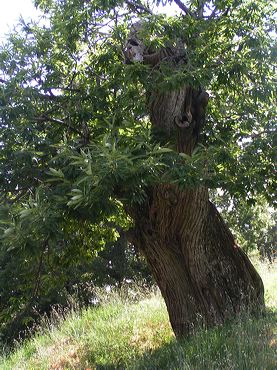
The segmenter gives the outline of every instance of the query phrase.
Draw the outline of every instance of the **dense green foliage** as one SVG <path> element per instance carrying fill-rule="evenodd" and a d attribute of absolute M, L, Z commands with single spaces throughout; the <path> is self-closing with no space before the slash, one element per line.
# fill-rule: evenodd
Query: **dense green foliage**
<path fill-rule="evenodd" d="M 213 200 L 217 205 L 232 231 L 235 237 L 237 244 L 247 252 L 251 252 L 257 250 L 259 251 L 261 258 L 265 258 L 272 262 L 276 253 L 276 211 L 268 205 L 264 198 L 257 198 L 255 204 L 249 204 L 243 199 L 231 199 L 226 193 L 221 194 L 220 196 L 218 192 L 213 192 L 212 197 Z"/>
<path fill-rule="evenodd" d="M 184 187 L 203 184 L 213 189 L 222 188 L 235 202 L 242 198 L 246 208 L 262 195 L 270 205 L 274 203 L 274 184 L 272 178 L 274 167 L 274 145 L 273 128 L 275 113 L 274 84 L 274 60 L 276 56 L 273 8 L 273 3 L 266 1 L 190 1 L 190 13 L 196 12 L 200 3 L 205 3 L 204 14 L 169 17 L 150 10 L 139 1 L 116 1 L 36 0 L 36 4 L 46 14 L 42 24 L 22 22 L 0 50 L 0 189 L 1 208 L 0 229 L 0 289 L 1 301 L 0 316 L 4 331 L 10 323 L 24 322 L 34 317 L 36 311 L 48 310 L 51 304 L 65 302 L 66 293 L 76 284 L 97 283 L 120 283 L 121 279 L 137 276 L 135 271 L 121 273 L 120 279 L 104 279 L 97 269 L 101 257 L 125 238 L 132 225 L 132 217 L 128 212 L 128 205 L 137 204 L 142 206 L 147 197 L 147 189 L 155 184 L 172 182 Z M 148 88 L 163 90 L 178 88 L 186 83 L 196 87 L 203 86 L 210 94 L 207 120 L 201 136 L 201 142 L 191 157 L 175 153 L 172 142 L 166 143 L 152 137 L 145 97 Z M 174 71 L 164 62 L 158 70 L 142 64 L 124 64 L 124 48 L 129 28 L 135 17 L 139 17 L 145 21 L 144 41 L 156 50 L 180 38 L 186 47 L 186 63 Z M 126 266 L 137 263 L 133 253 L 125 252 Z M 109 266 L 114 263 L 111 256 L 106 259 Z M 172 5 L 172 0 L 162 4 Z M 14 326 L 9 331 L 15 333 Z"/>

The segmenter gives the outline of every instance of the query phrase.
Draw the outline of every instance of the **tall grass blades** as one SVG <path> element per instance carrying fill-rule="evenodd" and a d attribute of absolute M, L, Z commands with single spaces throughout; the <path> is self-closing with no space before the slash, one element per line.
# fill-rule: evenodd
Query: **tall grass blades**
<path fill-rule="evenodd" d="M 14 352 L 8 355 L 3 354 L 0 360 L 0 369 L 7 370 L 36 370 L 109 369 L 229 369 L 244 370 L 276 369 L 277 329 L 277 299 L 276 295 L 277 287 L 277 267 L 269 266 L 258 262 L 258 268 L 263 278 L 266 289 L 267 313 L 264 317 L 256 318 L 246 316 L 224 326 L 208 330 L 200 330 L 191 338 L 180 342 L 176 342 L 169 324 L 166 308 L 162 299 L 158 292 L 150 292 L 146 294 L 140 291 L 132 290 L 125 290 L 109 293 L 99 291 L 97 297 L 98 304 L 82 311 L 76 307 L 68 312 L 65 318 L 58 310 L 54 312 L 52 319 L 44 322 L 40 331 L 33 338 L 18 345 Z"/>

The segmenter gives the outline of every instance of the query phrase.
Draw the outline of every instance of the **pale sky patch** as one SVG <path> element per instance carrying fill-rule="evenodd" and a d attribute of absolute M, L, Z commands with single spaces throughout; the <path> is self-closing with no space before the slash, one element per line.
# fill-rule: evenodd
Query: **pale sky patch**
<path fill-rule="evenodd" d="M 0 0 L 0 6 L 1 4 L 0 13 L 0 40 L 4 39 L 6 34 L 13 30 L 13 27 L 18 23 L 21 16 L 27 21 L 33 19 L 38 19 L 40 12 L 36 9 L 31 0 Z"/>
<path fill-rule="evenodd" d="M 19 18 L 21 17 L 27 22 L 31 20 L 38 20 L 40 13 L 35 7 L 32 0 L 0 0 L 1 7 L 0 10 L 0 41 L 3 41 L 8 33 L 13 30 L 14 26 L 19 23 Z M 160 12 L 164 13 L 168 15 L 174 15 L 180 13 L 180 9 L 173 3 L 164 7 L 154 8 L 154 11 Z"/>

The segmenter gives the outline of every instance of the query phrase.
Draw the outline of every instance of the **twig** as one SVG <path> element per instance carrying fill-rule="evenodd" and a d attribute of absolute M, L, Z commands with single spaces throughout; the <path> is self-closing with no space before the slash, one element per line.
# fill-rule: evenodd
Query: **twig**
<path fill-rule="evenodd" d="M 222 15 L 223 17 L 227 16 L 231 8 L 230 6 L 228 7 L 227 8 L 223 14 Z"/>
<path fill-rule="evenodd" d="M 216 6 L 215 7 L 212 12 L 210 16 L 207 18 L 210 19 L 214 18 L 218 9 Z"/>
<path fill-rule="evenodd" d="M 131 10 L 136 11 L 140 10 L 147 13 L 151 15 L 153 15 L 152 11 L 148 8 L 143 5 L 144 4 L 134 2 L 134 3 L 130 1 L 126 1 L 127 6 L 131 9 Z"/>
<path fill-rule="evenodd" d="M 37 122 L 51 122 L 68 127 L 71 131 L 76 133 L 82 136 L 82 132 L 77 129 L 68 123 L 64 121 L 59 119 L 53 118 L 43 115 L 42 116 L 34 117 L 33 120 Z"/>
<path fill-rule="evenodd" d="M 44 241 L 43 245 L 43 249 L 40 256 L 39 263 L 35 279 L 35 283 L 33 289 L 33 290 L 30 301 L 32 302 L 35 300 L 39 290 L 41 278 L 41 273 L 43 261 L 44 252 L 45 252 L 48 246 L 48 238 Z"/>
<path fill-rule="evenodd" d="M 20 193 L 19 191 L 18 193 L 14 199 L 8 200 L 8 202 L 12 205 L 14 204 L 26 195 L 30 189 L 29 187 L 24 189 L 20 189 Z"/>
<path fill-rule="evenodd" d="M 204 10 L 205 0 L 198 0 L 198 7 L 197 11 L 198 15 L 199 18 L 203 18 Z"/>
<path fill-rule="evenodd" d="M 220 15 L 217 18 L 217 19 L 222 17 L 226 17 L 229 13 L 231 9 L 231 6 L 228 6 L 224 12 Z M 207 18 L 210 19 L 211 19 L 215 17 L 216 15 L 216 13 L 218 9 L 216 6 L 213 11 L 209 17 Z M 236 0 L 233 5 L 234 8 L 237 4 Z"/>
<path fill-rule="evenodd" d="M 183 10 L 186 14 L 192 16 L 190 17 L 195 17 L 194 15 L 188 7 L 179 0 L 174 0 L 174 1 L 178 6 L 181 10 Z"/>

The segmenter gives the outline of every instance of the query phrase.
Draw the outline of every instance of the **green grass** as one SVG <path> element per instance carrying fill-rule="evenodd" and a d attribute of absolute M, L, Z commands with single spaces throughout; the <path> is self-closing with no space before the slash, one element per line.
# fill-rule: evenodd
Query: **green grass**
<path fill-rule="evenodd" d="M 195 336 L 182 342 L 175 342 L 169 323 L 165 306 L 159 294 L 153 293 L 147 297 L 141 296 L 139 301 L 123 298 L 116 293 L 99 307 L 80 311 L 72 311 L 64 321 L 57 315 L 58 319 L 49 322 L 46 329 L 31 339 L 22 343 L 8 357 L 2 356 L 0 360 L 0 369 L 13 370 L 33 369 L 37 370 L 50 369 L 62 370 L 69 369 L 203 369 L 207 370 L 218 369 L 277 369 L 276 359 L 277 329 L 276 317 L 277 297 L 277 269 L 260 263 L 258 267 L 266 286 L 267 316 L 257 319 L 245 317 L 222 327 L 197 332 Z"/>

